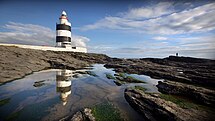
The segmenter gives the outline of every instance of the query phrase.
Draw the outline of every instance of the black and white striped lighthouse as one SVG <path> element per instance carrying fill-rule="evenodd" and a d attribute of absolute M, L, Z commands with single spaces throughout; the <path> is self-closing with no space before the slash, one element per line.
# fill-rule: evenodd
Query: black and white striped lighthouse
<path fill-rule="evenodd" d="M 68 20 L 67 15 L 65 11 L 63 11 L 62 14 L 59 19 L 59 24 L 56 24 L 56 46 L 58 47 L 71 48 L 71 24 Z"/>

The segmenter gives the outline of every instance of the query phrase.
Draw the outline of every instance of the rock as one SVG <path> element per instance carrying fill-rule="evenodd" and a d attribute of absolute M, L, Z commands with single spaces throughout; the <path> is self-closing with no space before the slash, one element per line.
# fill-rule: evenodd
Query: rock
<path fill-rule="evenodd" d="M 87 71 L 76 71 L 75 74 L 87 74 Z"/>
<path fill-rule="evenodd" d="M 183 109 L 178 106 L 175 104 L 169 101 L 159 98 L 159 94 L 147 94 L 140 90 L 130 89 L 126 89 L 124 93 L 125 94 L 125 98 L 132 107 L 141 114 L 142 114 L 145 120 L 154 121 L 200 121 L 205 120 L 203 121 L 208 121 L 212 119 L 210 116 L 208 116 L 207 112 L 190 109 Z"/>
<path fill-rule="evenodd" d="M 89 118 L 89 121 L 95 121 L 95 118 L 92 114 L 92 110 L 88 108 L 85 108 L 84 111 L 85 118 L 86 116 L 88 120 Z"/>
<path fill-rule="evenodd" d="M 18 78 L 21 78 L 27 74 L 49 68 L 72 69 L 72 70 L 77 69 L 83 68 L 90 65 L 90 64 L 99 63 L 105 64 L 105 67 L 112 68 L 118 72 L 126 73 L 143 74 L 150 76 L 154 78 L 166 79 L 172 81 L 174 81 L 191 84 L 197 84 L 201 86 L 210 87 L 215 88 L 215 60 L 193 58 L 187 57 L 179 57 L 171 56 L 167 58 L 161 59 L 151 58 L 133 59 L 129 59 L 111 58 L 105 55 L 101 54 L 86 53 L 66 52 L 61 52 L 47 51 L 28 49 L 14 47 L 0 46 L 0 67 L 1 71 L 0 76 L 0 83 L 4 83 Z"/>
<path fill-rule="evenodd" d="M 181 83 L 177 82 L 170 81 L 166 81 L 162 82 L 160 80 L 157 86 L 159 91 L 163 93 L 179 95 L 185 96 L 199 102 L 199 103 L 207 105 L 214 106 L 215 100 L 215 91 L 213 90 L 208 89 L 191 85 Z"/>
<path fill-rule="evenodd" d="M 106 77 L 107 79 L 111 79 L 116 80 L 115 76 L 111 75 L 113 74 L 107 73 L 106 72 Z"/>
<path fill-rule="evenodd" d="M 146 83 L 144 81 L 134 78 L 136 77 L 129 76 L 125 76 L 127 77 L 122 80 L 123 81 L 129 83 Z"/>
<path fill-rule="evenodd" d="M 41 80 L 41 81 L 34 82 L 34 85 L 32 86 L 36 87 L 40 87 L 46 84 L 44 83 L 45 81 L 46 80 Z"/>
<path fill-rule="evenodd" d="M 117 86 L 121 86 L 122 84 L 126 84 L 118 80 L 115 80 L 114 82 Z"/>
<path fill-rule="evenodd" d="M 98 75 L 96 75 L 96 73 L 92 71 L 86 71 L 87 74 L 91 76 L 98 77 Z"/>
<path fill-rule="evenodd" d="M 79 74 L 75 74 L 71 77 L 75 78 L 79 78 Z"/>
<path fill-rule="evenodd" d="M 117 64 L 113 64 L 109 63 L 110 64 L 105 64 L 105 67 L 110 68 L 116 68 L 114 69 L 119 68 L 126 68 L 126 65 Z"/>
<path fill-rule="evenodd" d="M 95 121 L 95 118 L 92 114 L 92 110 L 88 108 L 86 108 L 81 111 L 77 111 L 79 112 L 75 113 L 71 119 L 71 121 Z"/>
<path fill-rule="evenodd" d="M 170 56 L 167 58 L 165 58 L 166 60 L 178 62 L 194 63 L 210 63 L 211 61 L 211 60 L 200 58 L 187 57 L 179 56 L 181 57 L 175 56 Z"/>
<path fill-rule="evenodd" d="M 186 57 L 178 57 L 170 56 L 170 57 L 162 59 L 151 58 L 133 59 L 128 59 L 120 60 L 111 61 L 106 64 L 105 63 L 105 67 L 110 68 L 114 68 L 115 71 L 123 73 L 142 74 L 150 76 L 153 78 L 165 79 L 167 80 L 180 82 L 190 84 L 195 84 L 206 87 L 210 87 L 214 88 L 215 86 L 215 60 L 203 59 L 194 58 Z"/>
<path fill-rule="evenodd" d="M 149 58 L 133 59 L 129 59 L 111 58 L 105 55 L 101 54 L 86 53 L 66 52 L 61 52 L 47 51 L 28 49 L 14 47 L 0 46 L 0 67 L 1 71 L 0 76 L 0 84 L 8 82 L 15 79 L 21 78 L 27 74 L 31 74 L 31 73 L 45 69 L 51 68 L 68 69 L 80 69 L 95 63 L 105 64 L 105 67 L 112 68 L 117 72 L 126 73 L 140 74 L 144 74 L 152 77 L 161 79 L 170 80 L 167 82 L 159 82 L 158 87 L 160 91 L 165 93 L 172 94 L 180 95 L 190 97 L 196 100 L 205 105 L 213 106 L 215 94 L 214 95 L 215 79 L 215 60 L 204 59 L 185 57 L 179 57 L 171 56 L 163 59 Z M 204 120 L 209 118 L 202 118 L 204 111 L 202 115 L 197 111 L 195 114 L 195 111 L 191 112 L 185 110 L 178 107 L 173 103 L 164 100 L 159 98 L 156 94 L 146 94 L 142 92 L 135 90 L 131 90 L 127 89 L 125 92 L 125 97 L 128 102 L 137 110 L 143 114 L 146 119 L 153 120 L 157 120 L 161 119 L 168 120 L 197 120 L 197 118 Z M 119 85 L 123 84 L 126 79 L 121 77 L 116 77 L 115 83 Z M 78 117 L 81 114 L 84 118 L 92 116 L 83 113 L 86 111 L 83 111 L 77 114 Z M 96 75 L 90 72 L 85 72 L 88 74 L 96 76 Z M 43 86 L 39 83 L 36 83 L 35 86 Z M 127 81 L 130 83 L 132 81 L 130 77 Z M 78 120 L 83 118 L 79 117 L 75 118 Z"/>
<path fill-rule="evenodd" d="M 118 86 L 121 86 L 122 84 L 131 83 L 146 83 L 144 81 L 134 78 L 136 77 L 126 75 L 125 73 L 115 73 L 117 74 L 113 74 L 115 75 L 113 76 L 109 74 L 106 74 L 106 77 L 109 79 L 113 79 L 115 84 Z"/>
<path fill-rule="evenodd" d="M 83 116 L 81 112 L 80 111 L 76 113 L 76 115 L 75 113 L 71 119 L 71 121 L 85 121 Z"/>
<path fill-rule="evenodd" d="M 24 77 L 26 74 L 30 74 L 36 71 L 40 71 L 41 70 L 50 68 L 61 69 L 67 69 L 74 70 L 83 68 L 90 65 L 90 64 L 97 63 L 103 63 L 108 62 L 110 58 L 108 56 L 101 54 L 86 53 L 66 52 L 45 51 L 39 50 L 29 49 L 14 47 L 4 46 L 0 46 L 0 67 L 1 71 L 0 76 L 0 83 L 3 83 L 8 82 L 12 80 Z"/>

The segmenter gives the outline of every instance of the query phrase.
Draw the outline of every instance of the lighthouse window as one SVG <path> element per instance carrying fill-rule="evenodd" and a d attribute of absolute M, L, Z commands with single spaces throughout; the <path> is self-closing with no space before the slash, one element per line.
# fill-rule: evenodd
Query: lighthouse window
<path fill-rule="evenodd" d="M 76 47 L 72 47 L 72 49 L 76 49 Z"/>

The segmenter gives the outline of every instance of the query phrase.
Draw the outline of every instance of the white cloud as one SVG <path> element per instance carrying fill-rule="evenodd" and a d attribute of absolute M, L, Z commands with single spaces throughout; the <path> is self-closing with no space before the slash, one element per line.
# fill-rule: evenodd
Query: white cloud
<path fill-rule="evenodd" d="M 149 41 L 151 40 L 145 41 L 141 41 L 132 46 L 117 47 L 109 45 L 110 46 L 99 46 L 94 49 L 90 48 L 91 52 L 101 52 L 113 57 L 133 58 L 150 57 L 162 58 L 166 57 L 170 55 L 175 55 L 175 53 L 179 53 L 180 56 L 187 56 L 205 58 L 215 59 L 215 54 L 214 56 L 215 50 L 215 43 L 214 45 L 215 40 L 215 36 L 213 35 L 208 35 L 206 36 L 184 37 L 182 38 L 168 38 L 169 41 L 165 42 L 161 41 Z M 178 41 L 177 45 L 175 42 L 173 43 L 170 41 L 173 39 L 173 41 L 177 41 L 178 39 Z"/>
<path fill-rule="evenodd" d="M 172 8 L 172 3 L 170 2 L 160 2 L 160 3 L 153 5 L 149 7 L 149 6 L 138 8 L 136 8 L 132 9 L 125 13 L 123 13 L 123 17 L 125 18 L 132 19 L 138 19 L 153 18 L 158 17 L 164 15 L 170 14 L 172 11 L 173 13 Z"/>
<path fill-rule="evenodd" d="M 158 36 L 151 39 L 158 40 L 167 40 L 168 38 L 160 36 Z"/>
<path fill-rule="evenodd" d="M 101 44 L 98 44 L 94 45 L 88 45 L 87 48 L 89 53 L 100 53 L 104 54 L 111 55 L 112 50 L 117 49 L 115 48 L 119 48 L 115 45 L 111 45 L 105 44 L 107 45 Z"/>
<path fill-rule="evenodd" d="M 209 45 L 208 43 L 206 44 L 202 44 L 190 46 L 188 44 L 187 47 L 180 46 L 173 46 L 167 45 L 169 46 L 163 46 L 159 48 L 137 48 L 119 48 L 115 50 L 108 51 L 110 56 L 119 57 L 132 58 L 151 57 L 162 58 L 167 57 L 170 55 L 175 55 L 175 53 L 179 53 L 180 56 L 186 56 L 193 57 L 206 58 L 215 59 L 214 52 L 215 54 L 215 48 L 204 48 L 200 46 L 205 46 Z M 197 48 L 200 47 L 202 48 Z"/>
<path fill-rule="evenodd" d="M 168 5 L 167 5 L 163 3 L 158 3 L 158 5 L 154 5 L 157 7 L 152 6 L 148 7 L 136 8 L 132 9 L 120 16 L 109 16 L 102 19 L 93 24 L 84 26 L 83 25 L 82 30 L 103 29 L 108 29 L 123 30 L 141 33 L 158 34 L 177 34 L 188 33 L 199 32 L 210 31 L 215 29 L 215 3 L 211 3 L 192 8 L 193 9 L 184 10 L 177 12 L 172 9 L 169 10 L 169 6 L 172 4 Z M 149 13 L 145 13 L 146 11 L 150 11 Z M 142 18 L 144 19 L 139 19 Z"/>
<path fill-rule="evenodd" d="M 117 16 L 107 16 L 93 24 L 84 26 L 81 30 L 108 29 L 113 30 L 117 30 L 121 32 L 148 34 L 152 34 L 156 36 L 151 39 L 158 40 L 169 40 L 165 42 L 161 41 L 155 41 L 143 40 L 142 43 L 136 43 L 136 46 L 129 46 L 114 48 L 107 48 L 104 52 L 103 48 L 98 48 L 95 52 L 102 52 L 107 54 L 111 56 L 122 57 L 166 57 L 170 55 L 173 55 L 178 52 L 180 55 L 187 56 L 200 57 L 211 58 L 215 58 L 214 52 L 215 54 L 215 36 L 208 35 L 202 36 L 193 33 L 211 32 L 210 31 L 215 29 L 215 2 L 210 3 L 198 6 L 191 3 L 187 4 L 193 7 L 185 7 L 188 5 L 182 4 L 180 4 L 185 6 L 180 7 L 177 5 L 175 9 L 175 4 L 171 3 L 161 2 L 156 5 L 150 6 L 146 6 L 138 8 L 134 8 L 120 14 L 117 14 Z M 178 34 L 183 35 L 187 35 L 183 37 L 179 37 Z"/>
<path fill-rule="evenodd" d="M 90 39 L 86 37 L 75 35 L 72 36 L 72 42 L 71 40 L 72 44 L 73 45 L 79 47 L 86 47 L 86 44 L 89 40 L 90 42 Z"/>
<path fill-rule="evenodd" d="M 9 23 L 3 26 L 4 29 L 9 31 L 4 32 L 0 32 L 0 42 L 5 43 L 21 44 L 40 45 L 55 46 L 56 41 L 55 36 L 55 31 L 51 30 L 50 28 L 39 25 L 29 24 L 25 24 L 13 22 L 9 22 Z M 86 46 L 86 42 L 90 40 L 89 39 L 85 37 L 76 35 L 73 35 L 73 39 L 74 45 L 84 47 Z"/>
<path fill-rule="evenodd" d="M 9 22 L 9 23 L 2 27 L 5 29 L 10 30 L 6 32 L 0 32 L 0 42 L 9 43 L 30 44 L 41 45 L 53 45 L 55 41 L 55 32 L 50 29 L 49 28 L 38 25 L 28 24 L 17 23 L 13 22 Z"/>

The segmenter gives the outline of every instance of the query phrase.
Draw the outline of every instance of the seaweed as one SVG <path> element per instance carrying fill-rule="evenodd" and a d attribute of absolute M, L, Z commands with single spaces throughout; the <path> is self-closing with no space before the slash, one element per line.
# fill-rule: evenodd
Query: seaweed
<path fill-rule="evenodd" d="M 18 111 L 14 113 L 13 113 L 6 117 L 6 121 L 13 121 L 18 118 L 21 113 L 22 110 Z"/>
<path fill-rule="evenodd" d="M 116 79 L 112 74 L 108 73 L 106 73 L 106 77 L 109 79 L 111 79 L 116 80 Z"/>
<path fill-rule="evenodd" d="M 141 86 L 135 86 L 134 88 L 138 90 L 140 90 L 144 92 L 147 90 L 147 89 Z"/>
<path fill-rule="evenodd" d="M 5 98 L 7 99 L 0 100 L 0 107 L 4 105 L 9 103 L 10 102 L 10 98 Z"/>
<path fill-rule="evenodd" d="M 116 107 L 115 108 L 113 104 L 109 103 L 102 103 L 104 104 L 99 104 L 93 107 L 92 110 L 93 116 L 95 117 L 96 121 L 121 121 L 125 120 L 120 116 L 119 110 Z"/>
<path fill-rule="evenodd" d="M 198 109 L 199 105 L 196 104 L 192 102 L 187 100 L 173 95 L 165 94 L 160 94 L 160 98 L 165 99 L 165 100 L 170 101 L 176 104 L 182 108 L 187 109 L 193 108 Z"/>

